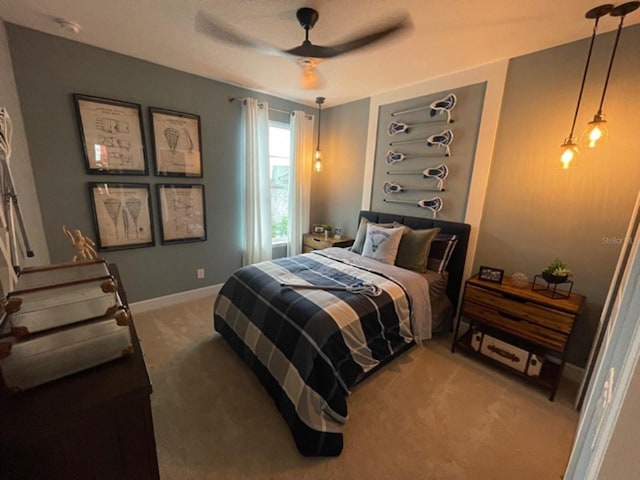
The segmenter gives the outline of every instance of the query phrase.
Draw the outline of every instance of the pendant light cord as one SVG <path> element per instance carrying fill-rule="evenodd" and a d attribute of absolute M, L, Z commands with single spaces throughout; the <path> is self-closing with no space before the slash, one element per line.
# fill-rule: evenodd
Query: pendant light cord
<path fill-rule="evenodd" d="M 324 97 L 318 97 L 316 98 L 316 102 L 318 105 L 318 129 L 317 144 L 316 151 L 320 151 L 320 144 L 321 122 L 321 118 L 322 104 L 324 103 L 325 99 Z"/>
<path fill-rule="evenodd" d="M 615 57 L 618 44 L 621 33 L 622 28 L 625 15 L 621 15 L 620 21 L 617 32 L 613 49 L 609 64 L 603 91 L 598 110 L 597 115 L 601 115 L 604 102 L 612 68 Z"/>
<path fill-rule="evenodd" d="M 587 75 L 589 68 L 592 52 L 597 30 L 598 25 L 600 17 L 596 17 L 595 20 L 591 39 L 584 71 L 583 75 L 577 103 L 569 136 L 569 139 L 573 138 L 574 130 L 578 115 Z"/>

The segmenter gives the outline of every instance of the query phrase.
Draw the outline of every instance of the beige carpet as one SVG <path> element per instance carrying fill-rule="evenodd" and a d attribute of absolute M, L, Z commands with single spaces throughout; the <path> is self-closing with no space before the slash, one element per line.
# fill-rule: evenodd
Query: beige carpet
<path fill-rule="evenodd" d="M 579 414 L 571 407 L 577 386 L 564 380 L 554 403 L 547 401 L 547 394 L 500 370 L 449 350 L 450 338 L 433 339 L 424 347 L 415 347 L 356 388 L 348 400 L 349 418 L 344 431 L 344 451 L 338 458 L 305 458 L 298 453 L 288 429 L 272 401 L 250 371 L 220 337 L 213 333 L 212 318 L 213 299 L 204 299 L 153 312 L 134 314 L 135 324 L 141 339 L 153 385 L 152 406 L 161 478 L 165 480 L 218 479 L 338 479 L 342 480 L 467 479 L 541 480 L 562 478 L 574 436 Z"/>

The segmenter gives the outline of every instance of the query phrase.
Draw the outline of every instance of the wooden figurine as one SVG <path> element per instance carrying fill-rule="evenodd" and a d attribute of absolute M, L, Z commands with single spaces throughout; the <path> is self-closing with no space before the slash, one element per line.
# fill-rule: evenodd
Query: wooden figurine
<path fill-rule="evenodd" d="M 67 227 L 63 225 L 62 229 L 65 235 L 76 249 L 76 254 L 71 261 L 75 262 L 94 259 L 98 257 L 95 248 L 95 243 L 88 237 L 84 236 L 79 229 L 74 230 L 73 233 L 67 229 Z"/>

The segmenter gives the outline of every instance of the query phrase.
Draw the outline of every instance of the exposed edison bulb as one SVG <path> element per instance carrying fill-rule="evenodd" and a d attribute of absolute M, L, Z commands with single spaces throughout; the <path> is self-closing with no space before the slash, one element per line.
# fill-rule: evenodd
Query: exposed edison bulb
<path fill-rule="evenodd" d="M 318 148 L 315 153 L 314 166 L 314 171 L 319 172 L 323 171 L 322 170 L 322 156 L 321 152 Z"/>
<path fill-rule="evenodd" d="M 561 157 L 562 169 L 568 169 L 571 163 L 575 157 L 579 152 L 575 140 L 572 136 L 571 138 L 567 138 L 561 147 L 562 149 Z"/>
<path fill-rule="evenodd" d="M 608 135 L 608 131 L 604 117 L 602 114 L 595 114 L 593 121 L 589 122 L 588 127 L 584 134 L 583 134 L 581 143 L 590 148 L 594 148 L 598 145 L 604 144 Z"/>

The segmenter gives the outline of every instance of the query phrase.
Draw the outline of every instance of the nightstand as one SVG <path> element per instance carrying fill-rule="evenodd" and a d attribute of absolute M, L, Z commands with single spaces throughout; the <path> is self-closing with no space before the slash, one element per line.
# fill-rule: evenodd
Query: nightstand
<path fill-rule="evenodd" d="M 457 346 L 473 355 L 517 373 L 532 383 L 551 391 L 549 399 L 554 399 L 564 365 L 566 348 L 577 316 L 585 297 L 571 292 L 567 298 L 551 298 L 531 289 L 531 283 L 525 289 L 512 286 L 510 277 L 504 277 L 502 284 L 487 282 L 474 277 L 466 281 L 462 303 L 452 345 L 452 353 Z M 460 326 L 463 322 L 469 325 L 468 330 L 459 337 Z"/>
<path fill-rule="evenodd" d="M 303 244 L 302 253 L 308 253 L 315 250 L 319 250 L 332 247 L 340 247 L 344 248 L 349 247 L 354 243 L 354 239 L 343 235 L 338 240 L 334 235 L 329 235 L 326 240 L 323 233 L 307 233 L 303 235 Z"/>

